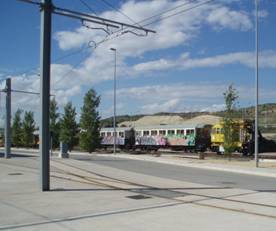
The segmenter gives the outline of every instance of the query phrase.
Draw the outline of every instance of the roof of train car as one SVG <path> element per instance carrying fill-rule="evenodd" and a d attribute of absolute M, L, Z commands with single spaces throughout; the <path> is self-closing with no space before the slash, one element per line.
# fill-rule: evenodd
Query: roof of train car
<path fill-rule="evenodd" d="M 116 127 L 116 132 L 120 132 L 128 130 L 131 130 L 131 127 Z M 113 132 L 114 130 L 114 128 L 113 127 L 109 127 L 107 128 L 101 128 L 101 132 Z"/>
<path fill-rule="evenodd" d="M 135 130 L 145 130 L 148 129 L 146 130 L 160 129 L 158 130 L 165 129 L 182 129 L 189 128 L 187 129 L 192 128 L 202 128 L 208 124 L 191 123 L 181 123 L 183 124 L 169 125 L 162 125 L 146 126 L 139 126 L 135 127 Z"/>
<path fill-rule="evenodd" d="M 174 129 L 197 128 L 202 128 L 209 124 L 197 123 L 181 123 L 183 124 L 173 125 L 162 125 L 144 126 L 140 126 L 132 127 L 136 130 L 151 130 L 158 129 L 156 130 L 169 129 Z M 116 127 L 116 131 L 124 131 L 129 130 L 132 128 L 130 127 Z M 102 128 L 101 131 L 104 132 L 113 132 L 114 130 L 113 126 L 112 128 Z"/>

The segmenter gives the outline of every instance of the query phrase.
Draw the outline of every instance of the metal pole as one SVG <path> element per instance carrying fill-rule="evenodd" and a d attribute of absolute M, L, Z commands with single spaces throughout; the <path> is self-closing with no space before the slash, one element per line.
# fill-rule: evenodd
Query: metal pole
<path fill-rule="evenodd" d="M 258 130 L 258 105 L 259 85 L 259 76 L 258 65 L 259 59 L 258 61 L 259 43 L 259 37 L 258 18 L 258 0 L 255 0 L 255 9 L 256 7 L 255 18 L 255 40 L 256 58 L 255 77 L 256 96 L 255 107 L 255 157 L 256 167 L 260 166 L 259 165 L 258 152 Z"/>
<path fill-rule="evenodd" d="M 41 78 L 40 95 L 40 127 L 39 131 L 40 143 L 39 147 L 40 151 L 40 183 L 42 191 L 47 191 L 50 189 L 49 162 L 49 151 L 50 147 L 49 138 L 49 118 L 50 84 L 50 67 L 51 45 L 51 28 L 52 0 L 41 0 L 42 5 L 41 12 L 41 32 L 40 55 L 40 74 Z"/>
<path fill-rule="evenodd" d="M 114 48 L 110 48 L 110 50 L 114 51 L 114 113 L 113 120 L 114 136 L 114 140 L 113 153 L 116 154 L 116 142 L 117 138 L 116 129 L 116 49 Z"/>
<path fill-rule="evenodd" d="M 10 158 L 11 150 L 11 79 L 7 79 L 6 82 L 6 112 L 5 129 L 5 155 L 4 153 L 5 158 Z"/>

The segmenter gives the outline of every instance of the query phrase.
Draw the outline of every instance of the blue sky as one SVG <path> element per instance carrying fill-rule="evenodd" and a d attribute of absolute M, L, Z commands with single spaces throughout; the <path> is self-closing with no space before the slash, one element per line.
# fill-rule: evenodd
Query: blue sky
<path fill-rule="evenodd" d="M 162 19 L 148 26 L 158 32 L 145 37 L 138 37 L 131 34 L 126 34 L 116 39 L 111 36 L 109 40 L 101 44 L 95 49 L 87 48 L 88 42 L 92 40 L 97 42 L 102 40 L 106 35 L 101 30 L 90 30 L 83 27 L 79 21 L 59 16 L 53 16 L 52 42 L 52 91 L 55 95 L 61 109 L 68 101 L 72 101 L 79 111 L 83 96 L 91 86 L 101 95 L 100 113 L 103 118 L 112 115 L 113 107 L 113 54 L 108 48 L 113 47 L 117 48 L 118 60 L 118 71 L 117 110 L 119 114 L 153 113 L 163 111 L 177 112 L 188 111 L 211 111 L 223 109 L 224 105 L 222 94 L 232 82 L 238 90 L 240 95 L 239 102 L 240 106 L 254 105 L 254 51 L 255 47 L 254 32 L 254 0 L 214 0 L 209 3 L 175 16 L 162 20 L 166 16 L 194 6 L 205 1 L 197 0 L 154 19 Z M 12 83 L 14 89 L 33 91 L 39 91 L 39 66 L 40 13 L 36 6 L 23 3 L 13 0 L 3 0 L 1 7 L 0 80 L 9 76 L 13 78 Z M 276 0 L 260 0 L 260 103 L 275 102 L 276 94 L 275 88 L 276 80 L 276 34 L 275 29 L 276 13 Z M 189 1 L 184 0 L 176 1 L 169 0 L 141 1 L 112 1 L 107 1 L 136 22 L 173 8 Z M 109 7 L 100 0 L 83 0 L 100 16 L 132 24 L 130 20 L 119 12 Z M 28 95 L 21 95 L 13 93 L 13 111 L 19 107 L 28 110 L 32 110 L 38 115 L 39 98 Z M 92 12 L 79 0 L 54 0 L 54 5 L 88 13 Z M 75 55 L 56 61 L 60 57 L 77 51 Z"/>

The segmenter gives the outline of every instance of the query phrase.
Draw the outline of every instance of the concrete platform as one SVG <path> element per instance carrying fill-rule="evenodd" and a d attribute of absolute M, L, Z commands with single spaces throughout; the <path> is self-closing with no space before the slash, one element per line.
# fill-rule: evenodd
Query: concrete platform
<path fill-rule="evenodd" d="M 276 194 L 258 192 L 254 191 L 227 187 L 219 187 L 167 179 L 121 170 L 99 165 L 92 162 L 52 158 L 51 163 L 51 192 L 40 192 L 38 185 L 39 178 L 38 173 L 38 157 L 16 157 L 7 160 L 0 157 L 0 230 L 83 230 L 116 230 L 120 231 L 129 230 L 209 230 L 216 231 L 227 230 L 274 231 L 276 226 Z"/>

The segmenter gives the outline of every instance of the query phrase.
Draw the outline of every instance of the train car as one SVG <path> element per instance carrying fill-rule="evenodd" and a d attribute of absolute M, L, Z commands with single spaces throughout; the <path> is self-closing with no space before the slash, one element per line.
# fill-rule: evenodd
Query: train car
<path fill-rule="evenodd" d="M 164 125 L 154 126 L 136 127 L 135 130 L 136 135 L 135 138 L 136 142 L 136 146 L 141 147 L 145 147 L 149 149 L 169 148 L 174 150 L 195 151 L 205 151 L 210 145 L 210 135 L 211 125 L 199 124 L 187 124 L 183 123 L 178 125 Z"/>
<path fill-rule="evenodd" d="M 248 144 L 251 139 L 252 135 L 252 121 L 246 120 L 236 119 L 238 120 L 234 120 L 233 127 L 235 136 L 234 137 L 234 141 L 235 151 L 240 152 L 246 154 L 248 153 Z M 224 152 L 223 144 L 224 144 L 223 123 L 223 121 L 222 121 L 218 123 L 214 125 L 213 125 L 211 133 L 211 150 L 218 153 L 219 154 Z"/>
<path fill-rule="evenodd" d="M 211 141 L 210 133 L 211 129 L 211 125 L 201 124 L 181 124 L 177 125 L 167 125 L 147 126 L 143 126 L 132 128 L 116 128 L 117 133 L 116 144 L 118 146 L 121 148 L 128 148 L 146 150 L 157 150 L 160 148 L 167 148 L 175 150 L 194 151 L 204 151 L 210 147 Z M 114 144 L 114 128 L 101 128 L 102 143 L 102 147 L 105 148 Z"/>
<path fill-rule="evenodd" d="M 135 139 L 134 130 L 131 128 L 117 127 L 116 130 L 116 140 L 115 142 L 117 147 L 122 149 L 125 148 L 131 148 L 133 147 L 135 143 Z M 105 148 L 115 145 L 114 144 L 115 137 L 114 128 L 103 128 L 100 131 L 101 141 L 101 145 L 104 149 Z"/>

